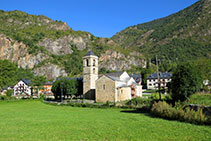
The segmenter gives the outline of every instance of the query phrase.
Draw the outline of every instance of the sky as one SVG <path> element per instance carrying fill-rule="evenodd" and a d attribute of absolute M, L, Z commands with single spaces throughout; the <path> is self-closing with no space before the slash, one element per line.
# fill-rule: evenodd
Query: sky
<path fill-rule="evenodd" d="M 183 9 L 189 6 L 198 1 L 199 0 L 0 0 L 0 9 L 6 11 L 16 10 L 20 10 L 25 12 L 29 14 L 38 15 L 44 15 L 54 20 L 62 21 L 67 23 L 72 29 L 78 31 L 78 30 L 90 32 L 92 34 L 98 37 L 111 37 L 122 30 L 130 26 L 139 24 L 160 18 L 170 15 Z"/>

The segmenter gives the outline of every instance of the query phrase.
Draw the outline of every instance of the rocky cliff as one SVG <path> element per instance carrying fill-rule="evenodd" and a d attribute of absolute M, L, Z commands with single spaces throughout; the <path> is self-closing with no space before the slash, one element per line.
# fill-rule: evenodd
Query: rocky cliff
<path fill-rule="evenodd" d="M 18 66 L 24 68 L 31 68 L 36 75 L 45 75 L 49 79 L 55 78 L 59 76 L 73 76 L 82 74 L 82 57 L 86 54 L 88 50 L 92 50 L 95 54 L 99 56 L 99 66 L 108 70 L 112 70 L 121 71 L 130 69 L 134 67 L 146 67 L 146 58 L 153 58 L 156 54 L 160 58 L 168 62 L 175 61 L 184 61 L 202 58 L 211 58 L 211 40 L 210 36 L 211 30 L 211 19 L 210 14 L 211 4 L 211 0 L 201 0 L 193 5 L 173 15 L 150 22 L 129 27 L 113 36 L 111 39 L 107 38 L 99 38 L 94 36 L 90 33 L 81 31 L 73 31 L 66 23 L 59 21 L 54 21 L 42 15 L 38 16 L 32 15 L 19 11 L 4 11 L 0 10 L 0 59 L 7 59 L 17 63 Z"/>
<path fill-rule="evenodd" d="M 87 32 L 77 31 L 73 31 L 66 23 L 59 21 L 54 21 L 46 17 L 41 15 L 39 16 L 31 15 L 21 11 L 4 11 L 0 10 L 0 59 L 6 59 L 10 60 L 18 65 L 19 67 L 32 69 L 36 75 L 45 75 L 49 79 L 55 78 L 59 76 L 66 76 L 70 73 L 71 75 L 71 68 L 76 69 L 78 74 L 82 73 L 80 68 L 82 67 L 81 58 L 85 55 L 88 50 L 92 49 L 96 54 L 100 56 L 100 67 L 109 70 L 126 70 L 131 68 L 131 65 L 145 65 L 139 57 L 131 57 L 130 55 L 126 55 L 120 51 L 115 49 L 119 46 L 110 39 L 104 38 L 98 38 Z M 69 61 L 73 62 L 71 67 L 67 66 Z M 76 60 L 73 58 L 80 58 Z"/>
<path fill-rule="evenodd" d="M 5 35 L 0 34 L 0 59 L 7 59 L 13 61 L 11 62 L 17 63 L 19 67 L 25 68 L 29 68 L 31 69 L 35 67 L 35 65 L 39 64 L 41 62 L 47 58 L 49 57 L 41 53 L 34 55 L 28 53 L 26 45 L 23 43 L 19 43 L 19 42 L 14 40 L 10 38 L 5 36 Z"/>

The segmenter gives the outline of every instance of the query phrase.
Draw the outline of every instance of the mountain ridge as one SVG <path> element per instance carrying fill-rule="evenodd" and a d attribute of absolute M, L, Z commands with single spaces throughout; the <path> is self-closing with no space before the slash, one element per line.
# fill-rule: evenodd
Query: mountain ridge
<path fill-rule="evenodd" d="M 4 11 L 0 10 L 0 59 L 7 59 L 17 63 L 19 67 L 28 68 L 32 69 L 36 75 L 46 75 L 49 79 L 61 76 L 76 76 L 82 74 L 82 56 L 85 55 L 88 50 L 92 50 L 99 56 L 100 64 L 100 70 L 111 70 L 116 71 L 125 70 L 129 70 L 135 67 L 146 67 L 146 60 L 153 59 L 156 54 L 159 58 L 169 62 L 194 60 L 198 58 L 211 58 L 211 10 L 211 0 L 201 0 L 183 10 L 163 18 L 144 23 L 131 26 L 119 32 L 111 38 L 102 38 L 96 37 L 89 32 L 79 31 L 75 31 L 64 22 L 59 21 L 55 21 L 43 15 L 31 15 L 21 11 Z"/>
<path fill-rule="evenodd" d="M 180 40 L 176 42 L 189 42 L 182 39 L 192 38 L 188 39 L 191 43 L 195 41 L 199 44 L 202 42 L 206 42 L 209 47 L 211 43 L 210 33 L 211 35 L 211 16 L 210 18 L 211 0 L 201 0 L 190 6 L 178 12 L 163 18 L 162 18 L 145 23 L 131 26 L 119 32 L 111 38 L 116 42 L 127 48 L 134 48 L 149 55 L 149 53 L 151 58 L 153 55 L 158 54 L 162 59 L 162 55 L 163 55 L 165 59 L 169 59 L 164 55 L 157 52 L 162 48 L 169 49 L 163 46 L 169 43 L 174 45 L 175 49 L 177 45 L 171 42 L 173 39 Z M 210 49 L 205 51 L 208 51 L 206 52 L 210 53 Z M 210 57 L 208 53 L 206 57 Z M 152 52 L 157 49 L 158 51 Z M 198 37 L 202 36 L 205 38 Z"/>

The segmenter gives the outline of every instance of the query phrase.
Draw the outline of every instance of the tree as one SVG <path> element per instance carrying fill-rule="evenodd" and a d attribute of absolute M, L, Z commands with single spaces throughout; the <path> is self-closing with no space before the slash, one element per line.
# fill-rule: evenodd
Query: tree
<path fill-rule="evenodd" d="M 32 80 L 34 77 L 34 75 L 30 69 L 28 69 L 18 68 L 17 77 L 17 81 L 19 81 L 21 79 L 27 79 Z"/>
<path fill-rule="evenodd" d="M 169 91 L 171 94 L 173 100 L 178 101 L 185 101 L 190 95 L 194 94 L 194 93 L 199 91 L 202 85 L 202 79 L 201 74 L 198 68 L 194 65 L 189 63 L 184 63 L 186 64 L 182 64 L 177 67 L 175 73 L 173 74 L 172 81 L 169 83 L 168 88 L 169 86 Z"/>
<path fill-rule="evenodd" d="M 53 84 L 52 88 L 52 92 L 53 92 L 56 99 L 61 98 L 61 93 L 63 90 L 63 96 L 70 96 L 72 100 L 73 96 L 75 96 L 78 92 L 78 81 L 74 79 L 66 80 L 68 79 L 63 78 L 63 79 L 55 81 Z"/>
<path fill-rule="evenodd" d="M 16 81 L 17 77 L 17 73 L 18 67 L 14 64 L 11 62 L 7 60 L 0 60 L 0 88 L 4 88 L 2 87 L 13 85 Z"/>
<path fill-rule="evenodd" d="M 40 89 L 43 89 L 43 85 L 46 81 L 47 83 L 46 77 L 44 76 L 34 76 L 31 80 L 31 85 L 33 88 L 35 93 L 38 93 Z"/>
<path fill-rule="evenodd" d="M 10 97 L 11 97 L 13 93 L 13 89 L 9 89 L 8 91 L 7 89 L 6 95 Z"/>
<path fill-rule="evenodd" d="M 34 76 L 34 78 L 32 80 L 32 86 L 39 86 L 44 85 L 42 84 L 46 82 L 46 77 L 44 76 Z"/>

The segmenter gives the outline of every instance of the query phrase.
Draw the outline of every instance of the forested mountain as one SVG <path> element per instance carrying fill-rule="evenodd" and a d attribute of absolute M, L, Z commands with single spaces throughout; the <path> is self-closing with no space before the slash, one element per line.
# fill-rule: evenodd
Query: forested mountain
<path fill-rule="evenodd" d="M 164 18 L 159 19 L 149 22 L 129 27 L 113 36 L 112 38 L 100 38 L 96 37 L 90 33 L 81 31 L 73 31 L 66 23 L 59 21 L 54 21 L 45 16 L 39 15 L 40 16 L 31 15 L 21 11 L 0 11 L 0 59 L 5 59 L 10 60 L 18 65 L 19 67 L 32 69 L 33 72 L 37 75 L 45 75 L 48 79 L 55 78 L 59 76 L 73 76 L 82 74 L 82 57 L 89 49 L 99 56 L 100 69 L 104 72 L 108 70 L 120 71 L 121 70 L 130 70 L 139 67 L 146 67 L 146 60 L 151 60 L 156 54 L 161 59 L 168 62 L 193 60 L 201 58 L 207 59 L 211 59 L 211 0 L 202 0 L 179 12 Z"/>
<path fill-rule="evenodd" d="M 113 36 L 112 39 L 117 43 L 126 48 L 132 48 L 142 53 L 146 56 L 152 57 L 157 55 L 164 60 L 174 60 L 185 61 L 199 58 L 200 57 L 211 58 L 211 0 L 200 0 L 191 6 L 183 10 L 164 18 L 159 19 L 149 22 L 129 27 Z"/>
<path fill-rule="evenodd" d="M 105 38 L 98 38 L 87 32 L 79 31 L 75 31 L 70 28 L 66 23 L 59 21 L 54 21 L 44 16 L 40 15 L 41 16 L 30 15 L 24 12 L 20 11 L 0 11 L 0 59 L 7 59 L 17 63 L 19 67 L 32 69 L 35 74 L 40 75 L 44 75 L 48 78 L 55 78 L 59 76 L 71 76 L 78 75 L 82 74 L 82 57 L 90 50 L 94 51 L 96 55 L 100 56 L 100 68 L 105 68 L 102 70 L 126 70 L 136 65 L 141 66 L 145 65 L 144 57 L 140 55 L 134 51 L 129 52 L 117 44 L 114 43 L 111 39 Z M 133 55 L 129 56 L 131 52 Z"/>

